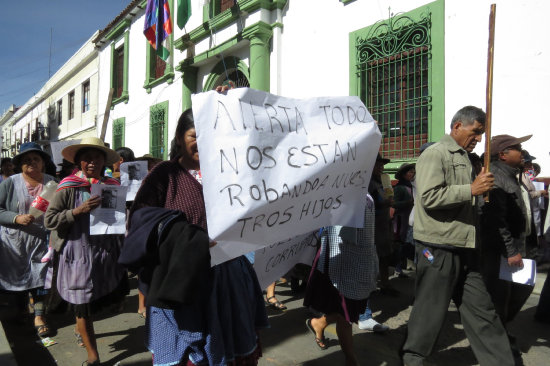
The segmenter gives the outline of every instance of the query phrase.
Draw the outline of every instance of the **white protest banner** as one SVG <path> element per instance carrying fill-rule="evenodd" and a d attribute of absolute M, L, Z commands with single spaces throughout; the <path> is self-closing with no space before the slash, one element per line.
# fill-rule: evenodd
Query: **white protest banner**
<path fill-rule="evenodd" d="M 318 240 L 317 231 L 303 235 L 274 244 L 265 247 L 256 251 L 254 257 L 254 268 L 258 278 L 261 288 L 264 289 L 270 284 L 277 280 L 293 268 L 296 264 L 301 263 L 311 265 L 315 256 L 317 249 L 316 245 Z"/>
<path fill-rule="evenodd" d="M 52 159 L 55 165 L 57 166 L 62 163 L 63 162 L 63 158 L 61 154 L 61 152 L 65 147 L 80 143 L 81 139 L 75 139 L 75 140 L 53 141 L 50 142 L 50 144 L 52 155 Z M 59 170 L 60 170 L 59 166 L 58 169 Z"/>
<path fill-rule="evenodd" d="M 123 162 L 120 166 L 120 176 L 121 186 L 128 187 L 126 197 L 126 201 L 134 201 L 136 194 L 140 187 L 142 182 L 145 178 L 148 173 L 148 161 L 134 161 L 132 162 Z"/>
<path fill-rule="evenodd" d="M 364 200 L 358 199 L 366 193 L 382 135 L 372 117 L 358 97 L 323 97 L 300 100 L 282 97 L 248 88 L 237 88 L 222 94 L 214 91 L 193 95 L 192 100 L 201 166 L 209 234 L 218 243 L 216 251 L 224 250 L 229 258 L 242 254 L 244 249 L 239 249 L 232 243 L 246 243 L 256 249 L 330 225 L 360 227 L 363 223 Z"/>

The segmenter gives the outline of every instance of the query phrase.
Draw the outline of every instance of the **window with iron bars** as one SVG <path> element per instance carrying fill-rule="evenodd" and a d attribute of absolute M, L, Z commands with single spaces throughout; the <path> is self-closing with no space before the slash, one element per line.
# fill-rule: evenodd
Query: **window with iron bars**
<path fill-rule="evenodd" d="M 123 117 L 117 119 L 113 121 L 112 138 L 112 149 L 116 150 L 117 149 L 125 146 L 125 118 Z"/>
<path fill-rule="evenodd" d="M 168 121 L 168 101 L 153 105 L 150 109 L 150 153 L 154 158 L 167 159 L 167 139 Z"/>
<path fill-rule="evenodd" d="M 359 81 L 359 95 L 378 124 L 382 135 L 381 152 L 384 156 L 393 160 L 411 159 L 417 157 L 421 145 L 428 141 L 428 130 L 431 107 L 431 23 L 429 13 L 416 22 L 407 16 L 394 17 L 373 28 L 369 36 L 357 42 L 357 74 Z"/>

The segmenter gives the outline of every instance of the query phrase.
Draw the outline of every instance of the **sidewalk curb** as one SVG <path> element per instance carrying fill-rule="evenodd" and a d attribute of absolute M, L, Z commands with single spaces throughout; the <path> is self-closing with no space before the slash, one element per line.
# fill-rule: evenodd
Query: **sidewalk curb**
<path fill-rule="evenodd" d="M 0 365 L 5 366 L 17 366 L 17 364 L 8 341 L 3 327 L 0 321 Z"/>

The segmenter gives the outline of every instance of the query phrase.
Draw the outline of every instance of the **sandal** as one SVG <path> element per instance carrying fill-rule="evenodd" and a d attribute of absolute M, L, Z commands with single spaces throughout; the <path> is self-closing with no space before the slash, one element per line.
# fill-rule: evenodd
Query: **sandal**
<path fill-rule="evenodd" d="M 321 350 L 325 350 L 328 349 L 328 346 L 326 338 L 324 336 L 321 338 L 317 338 L 317 335 L 312 325 L 311 324 L 311 319 L 307 319 L 306 322 L 306 327 L 313 333 L 315 337 L 315 341 L 317 345 Z"/>
<path fill-rule="evenodd" d="M 97 360 L 92 363 L 91 363 L 86 360 L 82 363 L 82 366 L 100 366 L 101 364 L 99 359 Z"/>
<path fill-rule="evenodd" d="M 52 334 L 51 333 L 49 326 L 45 323 L 46 324 L 39 325 L 35 325 L 35 328 L 38 336 L 42 338 L 47 337 Z"/>
<path fill-rule="evenodd" d="M 273 296 L 266 298 L 266 300 L 267 304 L 275 309 L 280 310 L 286 310 L 287 308 L 285 305 L 278 300 L 277 300 L 275 296 Z M 270 301 L 271 299 L 275 299 L 275 301 Z"/>
<path fill-rule="evenodd" d="M 138 316 L 139 314 L 140 318 L 145 319 L 146 317 L 146 310 L 142 310 L 144 311 L 138 311 Z"/>
<path fill-rule="evenodd" d="M 74 333 L 74 337 L 75 335 L 77 345 L 80 347 L 84 348 L 86 347 L 83 341 L 82 337 L 79 333 L 75 332 Z"/>

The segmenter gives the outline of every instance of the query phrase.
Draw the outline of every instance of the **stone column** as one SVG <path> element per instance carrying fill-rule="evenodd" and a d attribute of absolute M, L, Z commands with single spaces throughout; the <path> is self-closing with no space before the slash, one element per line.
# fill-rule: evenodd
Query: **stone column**
<path fill-rule="evenodd" d="M 182 83 L 182 112 L 192 107 L 191 100 L 191 95 L 196 92 L 197 82 L 197 75 L 198 69 L 195 67 L 187 65 L 184 65 L 184 63 L 181 63 L 177 70 L 183 72 Z"/>
<path fill-rule="evenodd" d="M 271 26 L 261 21 L 243 30 L 243 38 L 248 39 L 250 43 L 250 87 L 256 89 L 268 92 L 270 91 L 270 40 L 273 34 Z"/>

